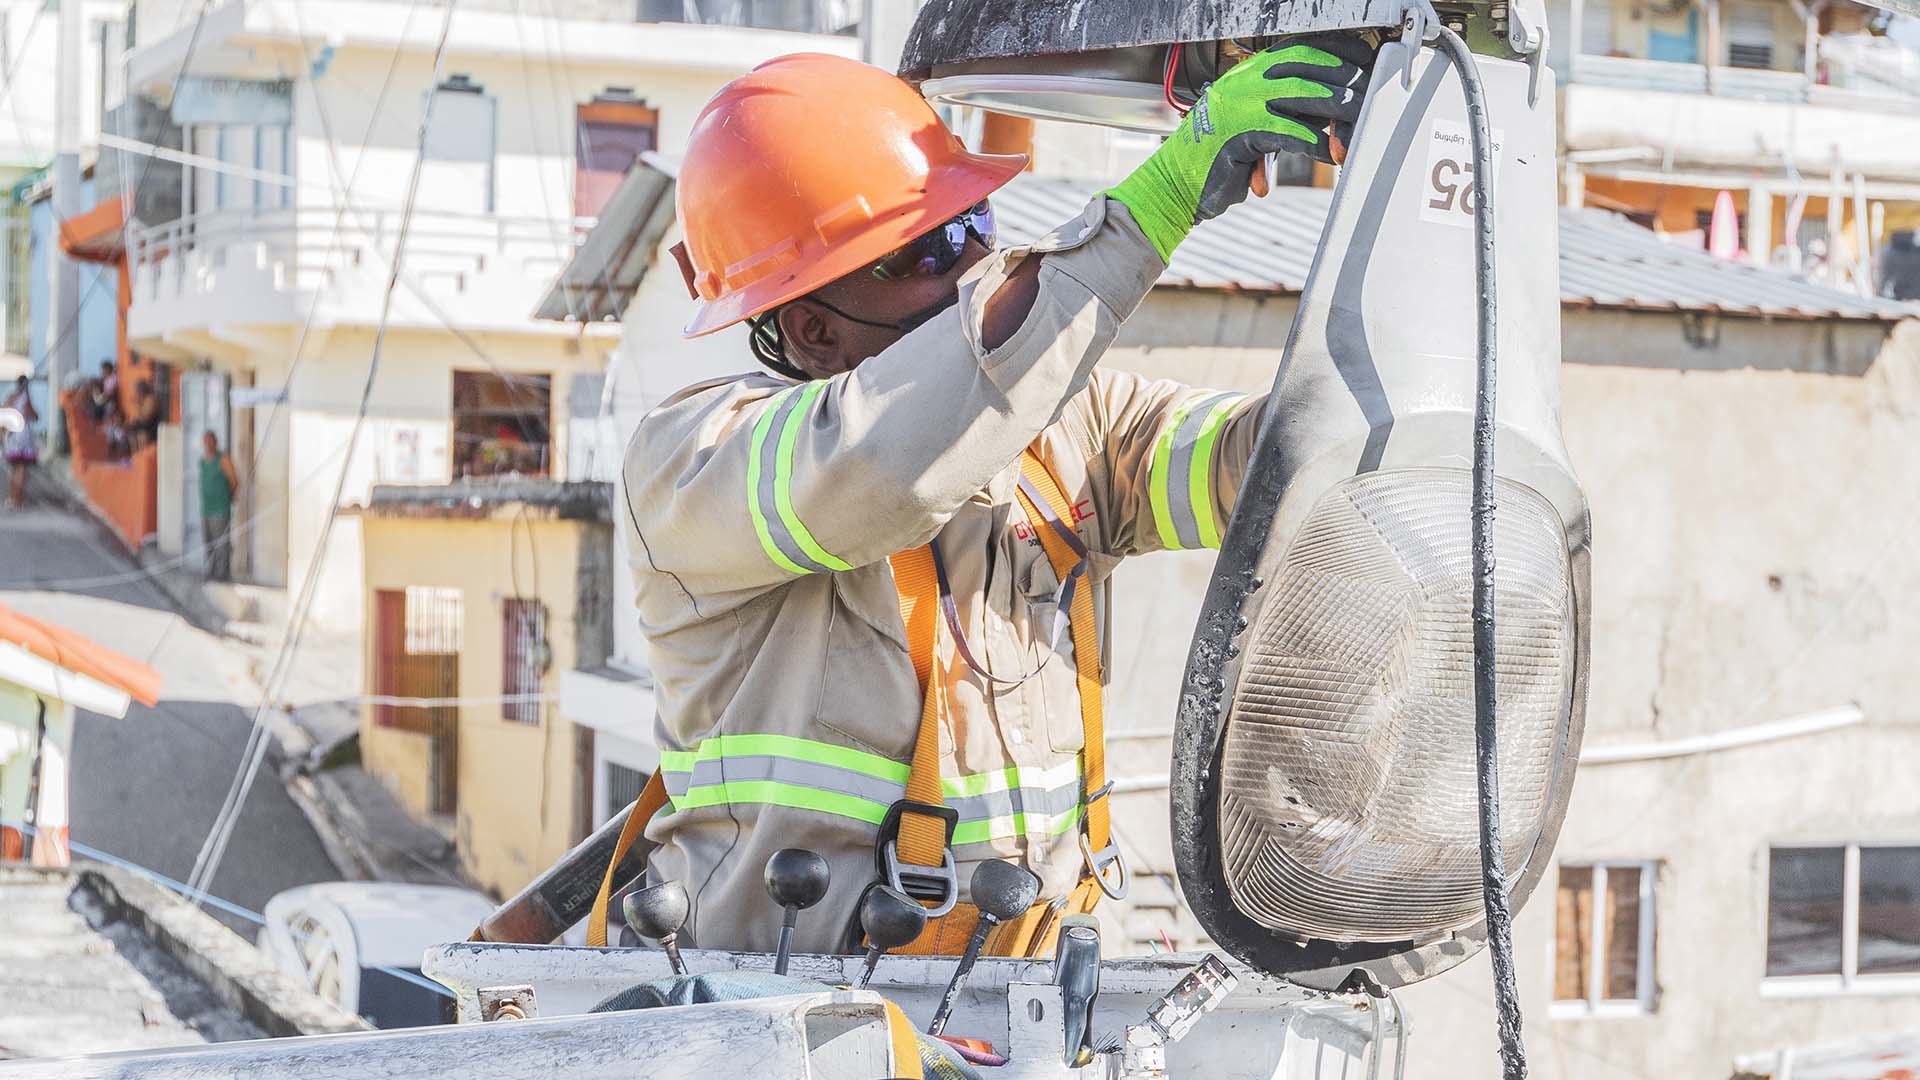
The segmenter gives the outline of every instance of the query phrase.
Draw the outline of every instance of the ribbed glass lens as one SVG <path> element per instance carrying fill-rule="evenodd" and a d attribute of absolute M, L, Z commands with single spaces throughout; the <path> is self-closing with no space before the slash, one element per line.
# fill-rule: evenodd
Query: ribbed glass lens
<path fill-rule="evenodd" d="M 1469 473 L 1459 469 L 1421 468 L 1377 472 L 1350 478 L 1322 495 L 1292 541 L 1279 569 L 1255 598 L 1226 730 L 1221 779 L 1220 831 L 1223 872 L 1235 906 L 1268 929 L 1336 941 L 1395 941 L 1466 928 L 1482 911 L 1474 764 Z M 1563 762 L 1561 745 L 1576 663 L 1574 600 L 1565 533 L 1554 507 L 1530 488 L 1502 479 L 1496 487 L 1496 646 L 1503 855 L 1509 875 L 1517 874 L 1539 836 Z"/>

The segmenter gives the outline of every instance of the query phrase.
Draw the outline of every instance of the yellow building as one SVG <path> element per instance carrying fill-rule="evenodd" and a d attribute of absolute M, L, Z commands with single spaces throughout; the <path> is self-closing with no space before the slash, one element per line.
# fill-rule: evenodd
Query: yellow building
<path fill-rule="evenodd" d="M 358 514 L 364 538 L 363 576 L 368 623 L 364 675 L 369 694 L 362 713 L 360 742 L 365 768 L 389 787 L 408 810 L 452 836 L 464 871 L 477 885 L 502 896 L 516 891 L 592 829 L 593 731 L 568 721 L 557 708 L 558 672 L 602 664 L 611 646 L 610 489 L 606 483 L 503 479 L 432 486 L 376 486 Z"/>

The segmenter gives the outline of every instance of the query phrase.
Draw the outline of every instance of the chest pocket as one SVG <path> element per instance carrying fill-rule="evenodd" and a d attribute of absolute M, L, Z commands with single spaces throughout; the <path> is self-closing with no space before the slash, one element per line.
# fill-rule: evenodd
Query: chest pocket
<path fill-rule="evenodd" d="M 898 620 L 890 575 L 883 563 L 832 576 L 837 601 L 828 628 L 817 721 L 849 740 L 854 746 L 903 762 L 912 752 L 920 715 L 920 691 L 903 642 L 891 635 L 887 619 Z"/>

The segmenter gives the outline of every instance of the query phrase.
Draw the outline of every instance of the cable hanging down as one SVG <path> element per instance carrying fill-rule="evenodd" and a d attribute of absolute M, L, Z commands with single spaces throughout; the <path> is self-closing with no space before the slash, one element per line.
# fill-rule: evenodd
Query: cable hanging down
<path fill-rule="evenodd" d="M 1476 368 L 1477 379 L 1473 433 L 1471 507 L 1472 624 L 1478 824 L 1487 940 L 1494 980 L 1494 992 L 1503 1080 L 1523 1080 L 1527 1072 L 1513 957 L 1510 910 L 1499 830 L 1500 814 L 1496 716 L 1494 499 L 1494 472 L 1497 333 L 1493 183 L 1494 166 L 1488 104 L 1479 71 L 1466 44 L 1457 33 L 1441 25 L 1436 46 L 1458 72 L 1466 101 L 1474 165 L 1475 286 L 1478 297 Z"/>

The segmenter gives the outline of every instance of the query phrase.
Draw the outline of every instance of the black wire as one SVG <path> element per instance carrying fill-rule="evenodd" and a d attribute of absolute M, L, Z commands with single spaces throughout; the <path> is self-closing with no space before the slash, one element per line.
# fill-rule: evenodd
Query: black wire
<path fill-rule="evenodd" d="M 1473 440 L 1471 551 L 1476 775 L 1478 787 L 1478 822 L 1487 937 L 1493 975 L 1499 1046 L 1504 1080 L 1524 1080 L 1526 1064 L 1511 938 L 1511 914 L 1505 882 L 1503 846 L 1499 836 L 1500 813 L 1496 715 L 1495 560 L 1492 532 L 1495 517 L 1494 474 L 1497 325 L 1495 268 L 1492 143 L 1486 95 L 1470 51 L 1457 33 L 1441 26 L 1437 48 L 1457 69 L 1465 96 L 1474 158 L 1475 279 L 1478 294 L 1477 379 Z"/>

